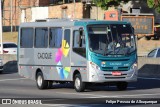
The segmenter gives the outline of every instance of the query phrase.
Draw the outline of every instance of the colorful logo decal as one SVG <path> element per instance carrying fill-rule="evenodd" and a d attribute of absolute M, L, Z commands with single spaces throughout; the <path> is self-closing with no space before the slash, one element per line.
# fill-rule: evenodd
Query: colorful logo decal
<path fill-rule="evenodd" d="M 62 67 L 61 61 L 63 54 L 65 58 L 66 56 L 67 58 L 70 49 L 69 44 L 65 41 L 67 40 L 62 40 L 62 47 L 59 49 L 58 50 L 56 53 L 55 62 L 57 62 L 57 68 L 56 66 L 59 76 L 60 74 L 60 78 L 63 79 L 68 77 L 70 70 L 71 72 L 71 67 L 66 67 L 62 68 L 61 65 Z"/>
<path fill-rule="evenodd" d="M 65 41 L 67 40 L 62 40 L 62 51 L 64 56 L 67 57 L 70 49 L 69 44 Z"/>
<path fill-rule="evenodd" d="M 60 61 L 57 63 L 57 67 L 56 68 L 58 72 L 59 75 L 62 68 L 63 70 L 62 66 L 61 68 L 62 65 Z"/>
<path fill-rule="evenodd" d="M 61 60 L 63 53 L 62 54 L 62 49 L 61 48 L 57 50 L 59 51 L 56 53 L 55 62 L 59 62 Z"/>
<path fill-rule="evenodd" d="M 65 67 L 63 71 L 64 73 L 65 78 L 67 78 L 69 74 L 70 70 L 71 72 L 71 67 Z"/>

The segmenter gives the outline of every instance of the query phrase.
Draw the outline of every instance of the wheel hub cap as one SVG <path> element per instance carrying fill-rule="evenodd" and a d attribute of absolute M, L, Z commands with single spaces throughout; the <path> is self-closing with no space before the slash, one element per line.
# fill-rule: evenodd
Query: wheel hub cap
<path fill-rule="evenodd" d="M 39 75 L 37 81 L 38 79 L 38 86 L 41 86 L 42 84 L 42 77 L 40 76 Z"/>
<path fill-rule="evenodd" d="M 80 87 L 80 79 L 78 78 L 76 78 L 75 82 L 75 86 L 78 90 Z"/>

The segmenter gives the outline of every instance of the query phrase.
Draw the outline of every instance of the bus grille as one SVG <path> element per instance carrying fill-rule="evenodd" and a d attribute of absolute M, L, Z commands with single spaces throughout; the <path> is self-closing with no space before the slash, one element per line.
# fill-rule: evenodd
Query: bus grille
<path fill-rule="evenodd" d="M 115 58 L 113 59 L 104 59 L 106 60 L 102 59 L 99 59 L 99 60 L 107 62 L 118 61 L 129 61 L 131 59 L 127 58 L 125 59 L 121 59 L 117 58 L 119 59 Z"/>
<path fill-rule="evenodd" d="M 112 71 L 110 72 L 114 71 L 118 71 L 116 70 L 120 71 L 128 71 L 129 69 L 129 67 L 119 67 L 115 70 L 113 67 L 102 67 L 102 71 Z"/>

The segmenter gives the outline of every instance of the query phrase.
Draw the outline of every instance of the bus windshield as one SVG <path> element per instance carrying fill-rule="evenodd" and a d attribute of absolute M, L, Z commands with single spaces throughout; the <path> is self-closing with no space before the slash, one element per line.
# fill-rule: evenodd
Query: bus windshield
<path fill-rule="evenodd" d="M 111 24 L 109 25 L 92 25 L 88 26 L 89 45 L 90 50 L 98 54 L 107 55 L 128 55 L 135 51 L 136 49 L 136 44 L 134 35 L 132 31 L 131 25 L 129 24 Z"/>

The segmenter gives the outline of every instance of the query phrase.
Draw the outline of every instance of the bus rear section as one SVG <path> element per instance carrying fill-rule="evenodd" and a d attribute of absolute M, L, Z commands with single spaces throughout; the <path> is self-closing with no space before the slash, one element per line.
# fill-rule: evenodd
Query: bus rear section
<path fill-rule="evenodd" d="M 52 88 L 53 82 L 58 83 L 63 83 L 67 82 L 73 83 L 74 87 L 77 92 L 83 92 L 89 84 L 105 84 L 107 83 L 116 85 L 119 90 L 124 90 L 127 88 L 128 82 L 133 82 L 137 81 L 137 54 L 136 43 L 134 34 L 131 24 L 126 22 L 108 21 L 79 20 L 73 21 L 66 20 L 64 21 L 61 20 L 57 21 L 46 22 L 42 22 L 26 23 L 20 25 L 19 33 L 18 62 L 18 69 L 20 75 L 31 79 L 36 80 L 37 86 L 40 89 Z"/>

